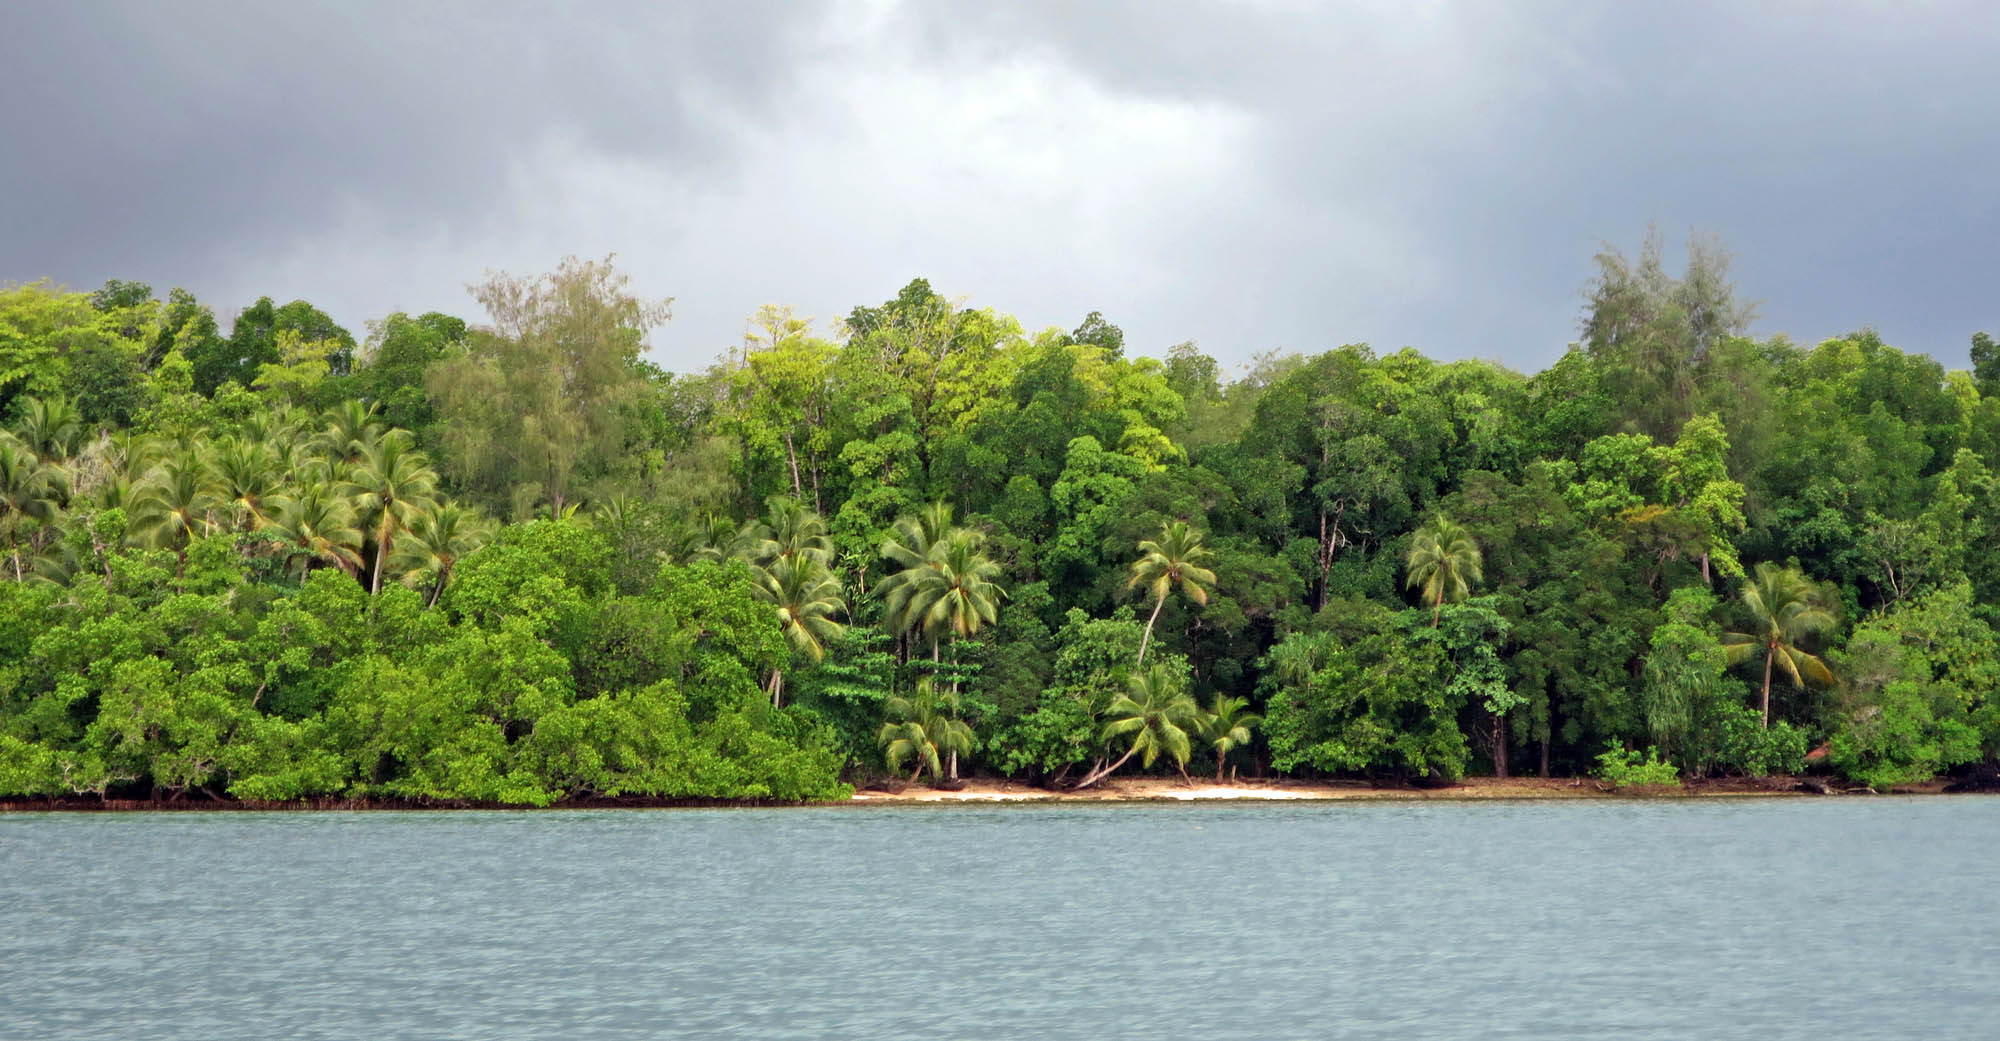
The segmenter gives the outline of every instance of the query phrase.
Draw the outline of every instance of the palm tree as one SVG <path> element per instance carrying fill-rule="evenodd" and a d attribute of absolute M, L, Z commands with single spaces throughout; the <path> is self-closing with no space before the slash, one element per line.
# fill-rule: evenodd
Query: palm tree
<path fill-rule="evenodd" d="M 80 412 L 68 398 L 59 395 L 44 399 L 30 396 L 21 399 L 15 431 L 20 440 L 46 463 L 67 460 L 76 453 L 87 431 Z"/>
<path fill-rule="evenodd" d="M 809 557 L 823 564 L 831 564 L 835 546 L 827 534 L 825 521 L 818 513 L 784 496 L 774 496 L 769 501 L 754 553 L 755 562 L 765 565 L 775 560 Z"/>
<path fill-rule="evenodd" d="M 910 697 L 892 696 L 883 704 L 887 720 L 878 733 L 878 744 L 883 748 L 888 768 L 898 772 L 906 759 L 914 759 L 917 765 L 909 780 L 913 784 L 927 766 L 935 779 L 941 775 L 940 751 L 948 753 L 954 763 L 959 753 L 970 754 L 974 736 L 969 725 L 956 717 L 960 709 L 958 694 L 951 692 L 937 692 L 929 677 L 919 681 Z"/>
<path fill-rule="evenodd" d="M 279 468 L 277 452 L 267 443 L 228 436 L 215 443 L 207 460 L 218 495 L 234 512 L 236 524 L 247 530 L 254 530 L 268 525 L 285 483 L 283 471 Z"/>
<path fill-rule="evenodd" d="M 914 586 L 929 566 L 932 547 L 942 543 L 954 531 L 952 506 L 937 501 L 914 515 L 904 515 L 895 522 L 892 533 L 879 547 L 879 555 L 899 568 L 877 583 L 877 592 L 884 602 L 883 626 L 893 634 L 902 637 L 918 626 L 909 609 Z"/>
<path fill-rule="evenodd" d="M 1090 787 L 1110 775 L 1137 754 L 1141 756 L 1142 766 L 1149 768 L 1162 751 L 1171 757 L 1186 779 L 1185 764 L 1191 752 L 1189 730 L 1196 728 L 1198 707 L 1184 689 L 1181 677 L 1167 665 L 1157 664 L 1128 678 L 1126 693 L 1118 697 L 1107 710 L 1108 719 L 1101 736 L 1107 742 L 1120 735 L 1132 734 L 1131 744 L 1118 760 L 1090 772 L 1076 787 Z"/>
<path fill-rule="evenodd" d="M 1200 733 L 1209 743 L 1216 756 L 1216 781 L 1222 781 L 1227 757 L 1232 750 L 1248 745 L 1252 738 L 1252 731 L 1262 718 L 1259 714 L 1247 712 L 1248 701 L 1244 698 L 1227 696 L 1217 691 L 1210 708 L 1200 714 L 1198 721 Z"/>
<path fill-rule="evenodd" d="M 213 514 L 219 503 L 207 464 L 206 454 L 198 442 L 171 447 L 167 459 L 156 467 L 141 486 L 133 504 L 137 515 L 134 526 L 147 542 L 160 548 L 179 548 L 196 535 L 208 533 L 214 526 Z"/>
<path fill-rule="evenodd" d="M 288 558 L 301 560 L 301 576 L 315 561 L 338 567 L 351 577 L 359 577 L 363 534 L 356 525 L 353 510 L 348 500 L 323 483 L 314 482 L 305 486 L 298 495 L 286 501 L 274 525 L 289 546 Z"/>
<path fill-rule="evenodd" d="M 1834 681 L 1831 672 L 1820 658 L 1798 647 L 1805 637 L 1832 629 L 1837 619 L 1823 604 L 1816 588 L 1799 570 L 1763 562 L 1741 589 L 1741 598 L 1749 613 L 1754 633 L 1725 633 L 1722 638 L 1727 662 L 1734 664 L 1750 659 L 1760 648 L 1764 653 L 1762 712 L 1764 724 L 1768 728 L 1773 665 L 1782 670 L 1795 686 L 1802 687 L 1808 682 L 1826 686 Z"/>
<path fill-rule="evenodd" d="M 356 516 L 367 523 L 377 549 L 370 587 L 371 593 L 378 593 L 396 533 L 407 529 L 410 518 L 432 506 L 438 475 L 400 432 L 395 432 L 364 448 L 363 460 L 351 472 L 342 489 L 353 497 Z"/>
<path fill-rule="evenodd" d="M 755 570 L 753 592 L 760 599 L 774 607 L 781 630 L 794 651 L 817 663 L 824 658 L 826 642 L 839 638 L 845 627 L 834 618 L 847 609 L 839 581 L 820 559 L 810 554 L 798 556 L 778 556 L 770 564 Z M 782 703 L 783 669 L 774 667 L 768 687 L 774 706 Z"/>
<path fill-rule="evenodd" d="M 1154 626 L 1169 594 L 1177 585 L 1190 600 L 1205 605 L 1217 578 L 1213 571 L 1200 566 L 1199 562 L 1211 556 L 1211 552 L 1201 545 L 1202 534 L 1180 520 L 1164 523 L 1158 540 L 1143 540 L 1137 544 L 1141 557 L 1131 565 L 1128 589 L 1146 588 L 1156 601 L 1145 628 L 1137 663 L 1142 666 Z"/>
<path fill-rule="evenodd" d="M 1438 516 L 1414 533 L 1411 547 L 1406 558 L 1407 575 L 1406 588 L 1421 590 L 1424 601 L 1434 607 L 1433 628 L 1440 623 L 1442 604 L 1447 601 L 1458 602 L 1470 595 L 1471 585 L 1483 579 L 1481 550 L 1466 529 L 1443 516 Z"/>
<path fill-rule="evenodd" d="M 429 584 L 426 606 L 434 606 L 449 582 L 457 562 L 490 540 L 494 525 L 483 514 L 448 500 L 416 513 L 410 518 L 406 537 L 397 541 L 394 558 L 401 566 L 404 580 Z"/>
<path fill-rule="evenodd" d="M 0 432 L 0 529 L 5 529 L 16 582 L 26 577 L 21 556 L 21 537 L 24 524 L 47 522 L 55 516 L 62 488 L 61 471 L 45 463 L 23 443 L 8 435 Z"/>
<path fill-rule="evenodd" d="M 351 466 L 361 462 L 369 449 L 383 436 L 384 428 L 378 417 L 378 405 L 357 399 L 348 399 L 324 413 L 321 419 L 323 429 L 316 439 L 319 449 L 328 460 L 340 465 Z"/>
<path fill-rule="evenodd" d="M 914 574 L 914 578 L 898 589 L 903 591 L 900 613 L 914 630 L 931 640 L 934 661 L 938 661 L 940 640 L 948 634 L 961 639 L 970 637 L 996 620 L 997 604 L 1007 595 L 997 581 L 1002 567 L 979 551 L 983 541 L 976 533 L 955 528 L 940 542 L 932 545 L 923 566 L 899 574 Z"/>

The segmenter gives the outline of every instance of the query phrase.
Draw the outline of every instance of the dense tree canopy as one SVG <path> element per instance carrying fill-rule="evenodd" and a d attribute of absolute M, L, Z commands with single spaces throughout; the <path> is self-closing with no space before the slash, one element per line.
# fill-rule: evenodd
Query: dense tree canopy
<path fill-rule="evenodd" d="M 1977 334 L 1969 373 L 1893 348 L 1869 330 L 1815 345 L 1751 339 L 1719 245 L 1694 242 L 1685 274 L 1669 275 L 1656 237 L 1631 261 L 1607 248 L 1588 283 L 1579 346 L 1541 374 L 1346 344 L 1311 356 L 1266 355 L 1234 375 L 1190 343 L 1148 358 L 1102 313 L 1041 332 L 946 297 L 922 279 L 828 327 L 774 307 L 709 369 L 667 374 L 645 360 L 645 337 L 667 306 L 635 298 L 610 261 L 568 261 L 544 277 L 497 276 L 474 291 L 483 316 L 387 315 L 358 340 L 311 303 L 258 300 L 226 322 L 190 294 L 116 280 L 89 294 L 39 282 L 0 289 L 0 794 L 543 804 L 577 798 L 823 799 L 889 773 L 949 782 L 963 770 L 1069 785 L 1143 769 L 1405 779 L 1624 768 L 1706 776 L 1827 769 L 1875 787 L 1913 783 L 2000 755 L 2000 348 Z"/>

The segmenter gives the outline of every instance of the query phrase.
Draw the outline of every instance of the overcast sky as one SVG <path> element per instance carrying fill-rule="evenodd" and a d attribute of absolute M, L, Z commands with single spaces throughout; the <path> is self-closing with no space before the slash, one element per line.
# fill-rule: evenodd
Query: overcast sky
<path fill-rule="evenodd" d="M 116 277 L 189 288 L 225 315 L 263 295 L 311 300 L 354 329 L 392 310 L 478 313 L 464 287 L 491 269 L 541 273 L 563 256 L 615 254 L 642 294 L 676 297 L 674 320 L 652 335 L 657 362 L 697 368 L 737 341 L 758 304 L 782 302 L 827 322 L 922 275 L 944 294 L 1016 314 L 1032 330 L 1102 311 L 1143 354 L 1189 339 L 1231 364 L 1272 348 L 1315 351 L 1351 341 L 1541 368 L 1571 341 L 1592 254 L 1607 240 L 1633 253 L 1652 220 L 1677 244 L 1691 227 L 1716 232 L 1735 253 L 1740 293 L 1763 302 L 1757 329 L 1811 341 L 1872 324 L 1891 342 L 1962 366 L 1973 330 L 2000 330 L 2000 15 L 1990 3 L 1766 4 L 1059 3 L 601 4 L 496 3 L 125 4 L 27 0 L 9 4 L 0 54 L 0 283 L 50 277 L 79 289 Z"/>

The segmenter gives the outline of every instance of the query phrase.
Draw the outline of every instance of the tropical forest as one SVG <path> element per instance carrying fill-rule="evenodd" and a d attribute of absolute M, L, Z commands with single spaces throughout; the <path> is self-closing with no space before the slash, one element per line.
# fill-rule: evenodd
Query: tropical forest
<path fill-rule="evenodd" d="M 670 373 L 648 358 L 671 302 L 638 297 L 612 260 L 566 260 L 545 275 L 490 275 L 460 315 L 393 313 L 350 330 L 304 299 L 219 311 L 186 291 L 117 280 L 83 292 L 44 281 L 0 287 L 0 792 L 12 799 L 536 806 L 587 801 L 822 801 L 870 784 L 954 786 L 976 777 L 1076 790 L 1131 777 L 1348 780 L 1403 786 L 1525 774 L 1665 785 L 1800 774 L 1883 791 L 1992 767 L 2000 728 L 2000 344 L 1974 333 L 1966 372 L 1861 331 L 1815 344 L 1757 336 L 1720 244 L 1696 236 L 1672 266 L 1659 238 L 1579 260 L 1576 342 L 1540 373 L 1355 344 L 1226 366 L 1194 344 L 1129 345 L 1111 315 L 1040 330 L 918 280 L 826 322 L 767 306 L 706 369 Z"/>

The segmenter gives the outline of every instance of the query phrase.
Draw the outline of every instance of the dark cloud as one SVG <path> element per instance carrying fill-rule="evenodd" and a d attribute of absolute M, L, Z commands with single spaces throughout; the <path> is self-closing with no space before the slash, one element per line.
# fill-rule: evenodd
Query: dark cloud
<path fill-rule="evenodd" d="M 1989 123 L 2000 102 L 2000 18 L 1978 3 L 1911 6 L 1454 4 L 1440 5 L 1055 3 L 774 5 L 54 5 L 15 9 L 0 44 L 7 233 L 0 240 L 0 279 L 50 275 L 84 286 L 115 276 L 187 284 L 234 307 L 259 292 L 311 295 L 354 324 L 394 307 L 470 308 L 458 287 L 488 266 L 543 270 L 561 254 L 618 251 L 645 290 L 678 295 L 677 320 L 654 341 L 669 365 L 695 364 L 729 344 L 757 303 L 783 301 L 828 318 L 920 275 L 1040 326 L 1103 310 L 1149 352 L 1188 338 L 1233 361 L 1274 346 L 1309 350 L 1357 340 L 1540 367 L 1572 337 L 1590 256 L 1606 239 L 1633 250 L 1653 220 L 1673 239 L 1699 226 L 1732 246 L 1743 293 L 1764 300 L 1760 330 L 1813 339 L 1873 324 L 1893 342 L 1961 364 L 1971 331 L 2000 328 L 1987 254 L 2000 224 L 1989 185 L 2000 149 Z"/>

